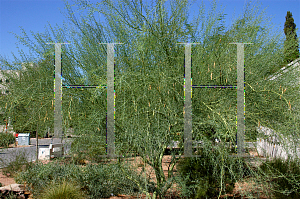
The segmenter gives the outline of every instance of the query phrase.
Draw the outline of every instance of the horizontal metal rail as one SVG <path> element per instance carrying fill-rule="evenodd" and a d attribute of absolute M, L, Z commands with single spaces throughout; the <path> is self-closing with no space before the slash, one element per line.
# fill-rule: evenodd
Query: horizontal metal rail
<path fill-rule="evenodd" d="M 192 88 L 237 88 L 237 86 L 225 85 L 224 86 L 220 85 L 192 85 Z"/>
<path fill-rule="evenodd" d="M 61 87 L 66 88 L 105 88 L 108 86 L 104 85 L 64 85 Z"/>

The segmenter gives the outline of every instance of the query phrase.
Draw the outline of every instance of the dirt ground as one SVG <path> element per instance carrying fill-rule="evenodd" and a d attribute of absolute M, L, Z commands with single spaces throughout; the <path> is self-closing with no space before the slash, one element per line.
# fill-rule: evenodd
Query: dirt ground
<path fill-rule="evenodd" d="M 2 185 L 3 186 L 10 185 L 11 184 L 15 184 L 16 183 L 14 179 L 6 176 L 7 175 L 3 175 L 2 170 L 1 168 L 0 173 L 0 182 Z"/>

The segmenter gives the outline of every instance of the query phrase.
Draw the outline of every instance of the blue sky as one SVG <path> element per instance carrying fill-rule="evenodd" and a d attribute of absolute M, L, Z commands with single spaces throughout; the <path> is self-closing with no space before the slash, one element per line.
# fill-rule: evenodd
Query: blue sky
<path fill-rule="evenodd" d="M 12 51 L 18 58 L 19 56 L 16 43 L 25 53 L 28 53 L 28 48 L 22 45 L 14 35 L 8 32 L 12 32 L 18 35 L 22 34 L 20 27 L 24 28 L 27 34 L 31 35 L 29 31 L 38 32 L 44 32 L 46 25 L 48 28 L 48 21 L 53 28 L 57 24 L 62 27 L 63 21 L 68 21 L 60 11 L 65 12 L 65 6 L 64 1 L 60 0 L 0 0 L 0 54 L 13 62 L 13 57 L 11 53 Z M 291 11 L 293 15 L 296 24 L 296 28 L 300 28 L 300 0 L 261 0 L 261 9 L 266 8 L 266 14 L 270 17 L 274 17 L 271 22 L 275 25 L 275 29 L 278 28 L 283 31 L 284 24 L 287 11 Z M 234 12 L 236 17 L 242 12 L 245 1 L 243 0 L 221 0 L 218 2 L 223 5 L 225 9 L 224 13 L 227 14 L 226 19 L 226 24 L 230 25 L 232 21 L 231 20 Z M 196 5 L 201 3 L 201 1 L 196 0 L 190 11 L 190 19 L 192 20 L 195 15 L 194 12 L 197 7 Z M 211 1 L 204 1 L 205 5 L 209 7 Z M 90 0 L 90 2 L 94 3 L 98 2 L 95 0 Z M 297 34 L 300 38 L 300 32 L 298 29 Z M 69 1 L 72 5 L 72 1 L 68 0 Z"/>

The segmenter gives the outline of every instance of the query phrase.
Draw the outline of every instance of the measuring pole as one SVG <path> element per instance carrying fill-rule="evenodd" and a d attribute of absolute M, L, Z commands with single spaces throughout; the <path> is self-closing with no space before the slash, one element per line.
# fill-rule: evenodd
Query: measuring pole
<path fill-rule="evenodd" d="M 123 44 L 121 43 L 99 43 L 102 44 L 107 44 L 107 155 L 108 157 L 112 157 L 116 156 L 115 153 L 115 104 L 114 75 L 114 53 L 115 53 L 114 49 L 114 45 L 117 44 Z"/>
<path fill-rule="evenodd" d="M 56 138 L 60 138 L 60 142 L 62 143 L 62 82 L 61 59 L 61 44 L 70 44 L 68 43 L 46 43 L 49 44 L 55 44 L 55 67 L 54 86 L 54 102 L 55 100 L 54 107 L 54 137 Z M 51 142 L 52 144 L 53 139 L 53 137 Z"/>
<path fill-rule="evenodd" d="M 184 86 L 184 156 L 187 157 L 192 157 L 193 152 L 192 137 L 192 107 L 191 94 L 192 89 L 191 68 L 191 44 L 200 44 L 198 43 L 177 43 L 180 44 L 185 44 L 185 65 Z"/>
<path fill-rule="evenodd" d="M 237 146 L 237 155 L 239 156 L 243 156 L 245 152 L 244 144 L 245 126 L 245 91 L 244 74 L 245 76 L 244 69 L 244 45 L 247 44 L 253 44 L 251 43 L 229 43 L 232 44 L 236 44 L 237 46 L 237 121 L 237 140 L 236 138 Z"/>

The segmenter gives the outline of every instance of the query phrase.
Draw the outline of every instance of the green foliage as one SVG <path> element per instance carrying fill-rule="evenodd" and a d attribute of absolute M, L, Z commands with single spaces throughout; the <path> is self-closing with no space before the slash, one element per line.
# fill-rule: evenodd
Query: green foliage
<path fill-rule="evenodd" d="M 181 187 L 182 193 L 184 197 L 193 198 L 213 198 L 217 197 L 221 194 L 232 193 L 236 182 L 244 177 L 251 175 L 251 170 L 245 161 L 241 159 L 235 158 L 225 157 L 229 154 L 224 152 L 218 147 L 208 147 L 208 149 L 201 149 L 195 154 L 201 155 L 201 157 L 186 157 L 179 162 L 178 169 L 181 177 L 182 183 Z"/>
<path fill-rule="evenodd" d="M 71 146 L 71 151 L 73 159 L 73 160 L 76 164 L 81 162 L 84 160 L 88 160 L 94 162 L 98 162 L 102 160 L 102 158 L 98 156 L 103 155 L 104 155 L 106 151 L 105 148 L 106 144 L 105 141 L 106 137 L 104 136 L 99 136 L 99 134 L 93 133 L 86 133 L 88 134 L 84 134 L 79 137 L 73 138 L 73 140 Z"/>
<path fill-rule="evenodd" d="M 15 132 L 20 133 L 30 133 L 33 137 L 37 129 L 37 123 L 41 131 L 39 136 L 44 136 L 44 131 L 49 127 L 53 128 L 53 123 L 51 120 L 54 112 L 52 103 L 53 99 L 53 69 L 49 63 L 49 58 L 44 60 L 38 62 L 40 63 L 26 61 L 21 64 L 18 64 L 11 66 L 11 73 L 2 73 L 12 82 L 7 86 L 10 91 L 10 94 L 4 97 L 6 103 L 2 103 L 2 108 L 5 110 L 4 117 L 11 117 L 13 127 Z M 23 71 L 19 69 L 23 67 Z"/>
<path fill-rule="evenodd" d="M 61 182 L 61 178 L 71 182 L 77 182 L 77 184 L 83 192 L 91 198 L 99 198 L 110 197 L 112 193 L 113 195 L 122 194 L 132 194 L 138 191 L 136 184 L 126 178 L 120 168 L 117 164 L 104 164 L 102 165 L 90 164 L 83 166 L 72 164 L 62 164 L 58 162 L 51 162 L 45 165 L 39 163 L 32 166 L 32 167 L 16 176 L 15 178 L 18 183 L 25 183 L 30 186 L 28 187 L 35 195 L 39 195 L 44 192 L 45 188 L 49 187 L 53 182 Z M 135 175 L 135 173 L 123 165 L 123 167 L 129 175 L 140 181 L 140 177 Z"/>
<path fill-rule="evenodd" d="M 10 144 L 14 144 L 15 142 L 15 138 L 12 133 L 0 133 L 0 147 L 2 147 L 7 148 Z"/>
<path fill-rule="evenodd" d="M 299 185 L 300 181 L 300 163 L 298 159 L 296 160 L 286 159 L 288 160 L 283 160 L 278 158 L 270 161 L 265 162 L 259 167 L 265 176 L 266 174 L 272 186 L 272 191 L 275 198 L 281 199 L 279 198 L 293 199 L 300 198 L 300 189 Z"/>
<path fill-rule="evenodd" d="M 6 193 L 0 193 L 0 197 L 7 199 L 18 199 L 18 196 L 16 194 L 15 195 L 13 191 L 9 191 Z"/>
<path fill-rule="evenodd" d="M 108 197 L 112 194 L 116 195 L 121 194 L 132 194 L 138 191 L 138 188 L 134 181 L 128 180 L 123 173 L 118 165 L 114 164 L 108 165 L 88 165 L 78 179 L 82 184 L 83 189 L 87 191 L 89 195 L 93 198 L 97 198 Z M 135 179 L 139 179 L 139 177 L 133 172 L 126 168 L 126 172 Z"/>
<path fill-rule="evenodd" d="M 2 113 L 0 115 L 0 125 L 6 125 L 6 119 Z M 4 98 L 2 95 L 0 99 L 3 99 Z"/>
<path fill-rule="evenodd" d="M 60 183 L 51 183 L 44 191 L 41 195 L 41 199 L 80 199 L 84 199 L 85 197 L 79 187 L 75 186 L 73 183 L 66 181 L 64 181 Z"/>
<path fill-rule="evenodd" d="M 44 165 L 41 163 L 36 163 L 30 168 L 23 172 L 21 172 L 17 175 L 15 177 L 16 182 L 18 183 L 22 183 L 26 182 L 26 184 L 30 186 L 28 187 L 34 194 L 38 194 L 38 193 L 43 191 L 43 189 L 47 187 L 52 181 L 56 182 L 62 179 L 66 178 L 70 178 L 70 176 L 78 175 L 79 171 L 80 172 L 79 168 L 74 165 L 63 165 L 55 164 L 54 162 L 50 162 L 49 164 Z"/>

